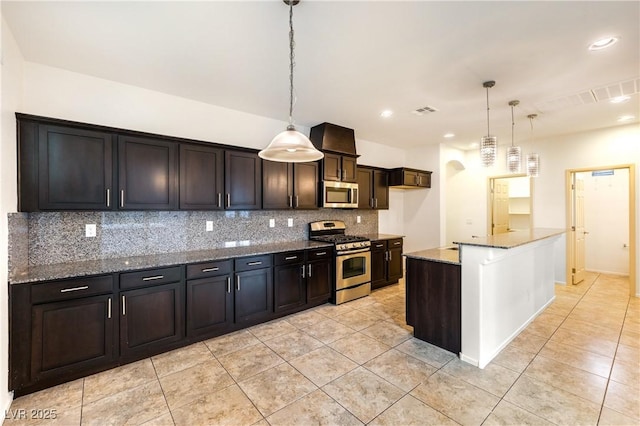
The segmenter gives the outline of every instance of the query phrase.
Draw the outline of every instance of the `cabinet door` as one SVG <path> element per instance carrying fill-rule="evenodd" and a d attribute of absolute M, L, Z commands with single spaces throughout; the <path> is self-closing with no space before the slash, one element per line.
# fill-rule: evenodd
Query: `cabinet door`
<path fill-rule="evenodd" d="M 429 173 L 417 173 L 418 179 L 418 186 L 428 188 L 432 187 L 431 186 L 431 174 Z"/>
<path fill-rule="evenodd" d="M 323 167 L 323 180 L 337 181 L 341 180 L 342 171 L 341 156 L 337 154 L 328 153 L 324 153 L 324 157 L 322 161 Z"/>
<path fill-rule="evenodd" d="M 403 170 L 403 184 L 407 186 L 417 186 L 418 184 L 418 173 L 414 171 Z"/>
<path fill-rule="evenodd" d="M 233 322 L 233 292 L 231 286 L 231 275 L 220 276 L 187 281 L 187 304 L 186 308 L 187 316 L 187 334 L 189 337 L 198 336 L 209 336 L 218 335 L 223 333 L 230 328 Z"/>
<path fill-rule="evenodd" d="M 402 246 L 398 247 L 389 247 L 388 254 L 389 252 L 388 258 L 387 279 L 389 283 L 393 283 L 398 281 L 403 275 Z"/>
<path fill-rule="evenodd" d="M 333 279 L 332 266 L 332 260 L 326 259 L 308 263 L 307 268 L 307 304 L 320 304 L 328 302 L 331 296 Z"/>
<path fill-rule="evenodd" d="M 114 308 L 112 295 L 98 296 L 33 306 L 32 315 L 31 379 L 35 381 L 48 377 L 59 376 L 66 372 L 77 371 L 107 364 L 114 360 Z"/>
<path fill-rule="evenodd" d="M 293 192 L 294 198 L 294 204 L 295 208 L 304 209 L 314 209 L 318 208 L 318 162 L 309 162 L 307 163 L 297 163 L 293 165 L 294 175 L 294 188 Z"/>
<path fill-rule="evenodd" d="M 146 354 L 150 355 L 159 352 L 163 347 L 180 340 L 183 336 L 183 318 L 184 314 L 182 290 L 182 283 L 178 282 L 170 284 L 156 286 L 123 292 L 121 294 L 120 330 L 121 352 L 122 356 Z"/>
<path fill-rule="evenodd" d="M 358 209 L 372 209 L 373 199 L 371 186 L 372 178 L 372 169 L 358 168 L 357 172 L 358 194 Z"/>
<path fill-rule="evenodd" d="M 305 283 L 306 269 L 306 265 L 299 263 L 274 267 L 274 286 L 275 312 L 279 312 L 286 311 L 306 304 L 306 287 Z"/>
<path fill-rule="evenodd" d="M 371 284 L 372 288 L 378 288 L 384 286 L 387 282 L 387 260 L 386 241 L 372 241 L 371 260 Z M 382 247 L 375 247 L 380 246 Z"/>
<path fill-rule="evenodd" d="M 118 175 L 119 187 L 119 208 L 130 210 L 169 210 L 177 208 L 177 196 L 178 192 L 177 183 L 177 145 L 172 142 L 127 136 L 120 136 L 118 143 L 119 171 Z"/>
<path fill-rule="evenodd" d="M 261 159 L 255 153 L 236 151 L 225 151 L 225 208 L 229 209 L 246 210 L 260 209 L 262 202 L 262 176 Z"/>
<path fill-rule="evenodd" d="M 219 210 L 223 208 L 224 174 L 224 165 L 223 150 L 194 144 L 180 144 L 180 192 L 179 199 L 180 209 L 187 210 Z"/>
<path fill-rule="evenodd" d="M 341 161 L 342 165 L 342 181 L 347 182 L 355 183 L 357 180 L 357 158 L 353 157 L 343 156 Z"/>
<path fill-rule="evenodd" d="M 262 320 L 268 319 L 273 313 L 273 297 L 272 268 L 265 268 L 261 269 L 253 270 L 235 273 L 235 323 L 256 323 Z"/>
<path fill-rule="evenodd" d="M 373 170 L 372 175 L 372 192 L 374 200 L 374 208 L 379 209 L 389 209 L 389 197 L 388 174 L 385 170 Z"/>
<path fill-rule="evenodd" d="M 263 197 L 262 201 L 263 209 L 287 209 L 294 207 L 293 192 L 293 165 L 290 163 L 278 162 L 263 160 L 262 165 L 262 190 Z"/>
<path fill-rule="evenodd" d="M 112 194 L 113 190 L 113 147 L 112 134 L 54 126 L 40 125 L 38 141 L 38 207 L 42 210 L 109 210 L 113 208 Z"/>

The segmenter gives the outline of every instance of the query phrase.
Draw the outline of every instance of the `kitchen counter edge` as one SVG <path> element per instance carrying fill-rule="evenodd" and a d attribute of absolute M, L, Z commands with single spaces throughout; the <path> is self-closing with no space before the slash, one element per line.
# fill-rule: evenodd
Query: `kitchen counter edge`
<path fill-rule="evenodd" d="M 37 265 L 19 269 L 9 276 L 9 285 L 17 284 L 34 283 L 55 280 L 138 270 L 222 260 L 259 255 L 320 248 L 332 248 L 334 244 L 302 240 L 293 242 L 277 243 L 184 252 L 169 253 L 145 256 L 138 256 L 45 265 Z"/>
<path fill-rule="evenodd" d="M 454 250 L 448 247 L 442 247 L 440 248 L 436 248 L 421 250 L 404 254 L 405 257 L 419 260 L 430 261 L 441 263 L 447 263 L 456 265 L 460 265 L 459 256 L 459 250 Z"/>
<path fill-rule="evenodd" d="M 476 238 L 469 240 L 454 241 L 454 244 L 503 249 L 510 249 L 540 240 L 565 233 L 566 229 L 552 228 L 533 228 L 535 229 L 501 233 L 499 234 Z"/>

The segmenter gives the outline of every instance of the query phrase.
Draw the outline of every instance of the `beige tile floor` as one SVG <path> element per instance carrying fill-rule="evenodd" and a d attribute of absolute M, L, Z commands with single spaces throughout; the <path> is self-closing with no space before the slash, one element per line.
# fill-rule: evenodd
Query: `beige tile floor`
<path fill-rule="evenodd" d="M 196 344 L 14 400 L 11 410 L 56 409 L 56 420 L 41 420 L 43 424 L 85 425 L 136 424 L 159 425 L 304 425 L 320 424 L 355 425 L 501 424 L 640 425 L 640 299 L 628 297 L 628 281 L 624 278 L 591 273 L 579 286 L 556 286 L 556 300 L 482 371 L 460 361 L 454 355 L 412 337 L 410 327 L 405 326 L 404 283 L 376 291 L 369 297 L 338 306 L 328 305 Z M 8 425 L 22 422 L 5 420 Z"/>

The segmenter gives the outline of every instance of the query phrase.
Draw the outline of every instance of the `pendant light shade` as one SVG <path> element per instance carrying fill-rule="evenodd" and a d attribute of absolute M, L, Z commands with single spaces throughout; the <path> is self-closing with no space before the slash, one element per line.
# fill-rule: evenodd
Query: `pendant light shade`
<path fill-rule="evenodd" d="M 531 177 L 538 177 L 540 170 L 540 162 L 539 155 L 533 152 L 528 154 L 526 159 L 527 175 Z M 530 119 L 531 129 L 531 148 L 533 148 L 534 137 L 533 128 L 533 119 L 537 117 L 537 114 L 531 114 L 526 117 Z"/>
<path fill-rule="evenodd" d="M 266 160 L 281 162 L 309 162 L 318 160 L 324 157 L 323 153 L 316 149 L 308 138 L 304 135 L 296 130 L 293 124 L 293 99 L 294 88 L 293 84 L 294 52 L 293 6 L 298 4 L 299 0 L 283 0 L 289 7 L 289 60 L 289 79 L 290 83 L 289 90 L 289 124 L 286 130 L 276 135 L 269 145 L 264 149 L 260 151 L 258 156 Z"/>
<path fill-rule="evenodd" d="M 515 126 L 514 115 L 514 107 L 519 104 L 519 100 L 514 100 L 509 102 L 509 106 L 511 107 L 512 123 L 511 146 L 507 148 L 507 168 L 510 173 L 520 173 L 521 169 L 521 148 L 518 146 L 514 146 L 514 130 Z"/>
<path fill-rule="evenodd" d="M 481 164 L 485 167 L 492 167 L 495 163 L 497 148 L 497 137 L 491 135 L 489 125 L 489 89 L 495 85 L 495 81 L 485 81 L 482 86 L 486 88 L 487 100 L 487 135 L 481 138 L 480 147 L 480 156 Z"/>

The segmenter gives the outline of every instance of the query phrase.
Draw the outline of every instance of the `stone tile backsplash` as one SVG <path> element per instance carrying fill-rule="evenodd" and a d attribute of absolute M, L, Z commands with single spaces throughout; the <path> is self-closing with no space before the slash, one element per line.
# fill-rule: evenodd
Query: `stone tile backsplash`
<path fill-rule="evenodd" d="M 198 211 L 70 212 L 9 213 L 9 270 L 28 265 L 39 265 L 167 253 L 212 249 L 240 245 L 274 243 L 308 239 L 308 223 L 317 220 L 344 220 L 349 234 L 378 233 L 378 215 L 376 211 L 358 210 L 321 209 L 305 211 Z M 85 224 L 96 224 L 96 237 L 85 237 Z M 213 221 L 213 231 L 205 232 L 206 221 Z M 293 227 L 287 227 L 287 218 L 293 218 Z M 275 228 L 269 228 L 269 219 L 275 219 Z M 361 216 L 361 223 L 357 223 L 356 216 Z"/>

